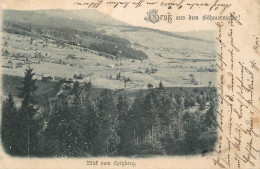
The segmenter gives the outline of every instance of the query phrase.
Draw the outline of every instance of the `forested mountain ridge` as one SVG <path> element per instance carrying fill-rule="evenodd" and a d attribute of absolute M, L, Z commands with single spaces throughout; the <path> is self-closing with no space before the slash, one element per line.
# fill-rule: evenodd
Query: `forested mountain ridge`
<path fill-rule="evenodd" d="M 95 29 L 94 25 L 84 22 L 77 20 L 67 18 L 57 17 L 50 17 L 46 14 L 42 13 L 43 14 L 32 11 L 28 11 L 8 10 L 4 10 L 3 13 L 3 21 L 9 21 L 23 23 L 30 25 L 34 25 L 50 27 L 65 28 L 77 29 L 81 29 L 91 31 L 95 31 Z"/>
<path fill-rule="evenodd" d="M 77 20 L 65 17 L 54 17 L 48 13 L 37 11 L 21 11 L 5 10 L 3 16 L 3 29 L 5 32 L 29 36 L 46 39 L 50 38 L 56 40 L 58 44 L 62 45 L 65 43 L 90 49 L 119 57 L 124 57 L 134 59 L 138 59 L 142 60 L 147 58 L 147 56 L 144 52 L 133 49 L 129 41 L 125 39 L 108 35 L 96 30 L 96 25 L 90 24 L 87 21 Z"/>
<path fill-rule="evenodd" d="M 128 24 L 113 18 L 108 15 L 104 14 L 103 13 L 96 10 L 87 9 L 89 10 L 84 9 L 70 10 L 54 9 L 50 9 L 48 10 L 42 10 L 32 11 L 38 14 L 45 14 L 49 16 L 50 17 L 57 17 L 80 21 L 89 23 L 89 24 L 98 26 L 103 25 L 126 26 L 131 26 Z"/>

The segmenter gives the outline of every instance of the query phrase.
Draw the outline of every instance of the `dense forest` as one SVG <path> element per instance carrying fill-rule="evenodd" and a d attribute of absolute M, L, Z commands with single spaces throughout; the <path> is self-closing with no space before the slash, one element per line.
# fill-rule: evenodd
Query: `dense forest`
<path fill-rule="evenodd" d="M 84 89 L 79 82 L 74 82 L 68 96 L 64 97 L 53 97 L 48 99 L 42 107 L 35 101 L 34 96 L 35 91 L 37 91 L 36 80 L 33 80 L 33 69 L 27 68 L 21 87 L 17 88 L 22 99 L 21 106 L 17 106 L 11 93 L 3 102 L 2 107 L 2 118 L 1 135 L 4 148 L 7 153 L 14 156 L 45 157 L 61 157 L 116 156 L 130 156 L 137 155 L 141 156 L 152 155 L 190 155 L 209 152 L 213 150 L 217 138 L 216 129 L 216 117 L 217 97 L 216 88 L 212 87 L 206 87 L 202 90 L 195 89 L 190 92 L 183 92 L 186 90 L 179 87 L 177 94 L 167 91 L 162 82 L 155 88 L 150 88 L 145 92 L 141 90 L 133 97 L 123 94 L 116 95 L 112 90 L 105 89 L 95 98 L 91 97 L 88 93 L 92 90 L 91 83 L 86 83 Z M 197 107 L 196 111 L 191 110 Z"/>
<path fill-rule="evenodd" d="M 5 20 L 3 22 L 3 31 L 9 33 L 16 34 L 24 36 L 28 36 L 32 38 L 37 38 L 45 40 L 50 39 L 54 40 L 57 45 L 63 46 L 64 44 L 68 44 L 81 47 L 88 49 L 94 50 L 98 52 L 102 52 L 113 55 L 120 58 L 121 57 L 132 59 L 144 60 L 149 57 L 145 53 L 139 50 L 136 50 L 131 47 L 131 43 L 128 40 L 121 38 L 109 35 L 103 34 L 99 32 L 95 31 L 88 31 L 80 30 L 64 27 L 51 27 L 47 26 L 35 25 L 24 23 Z"/>

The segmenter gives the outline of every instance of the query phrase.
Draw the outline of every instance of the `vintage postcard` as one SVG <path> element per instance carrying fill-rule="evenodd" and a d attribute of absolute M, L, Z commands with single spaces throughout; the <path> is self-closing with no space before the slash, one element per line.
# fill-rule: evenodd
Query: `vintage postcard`
<path fill-rule="evenodd" d="M 193 169 L 227 168 L 256 169 L 260 167 L 260 121 L 260 98 L 259 88 L 260 82 L 260 1 L 256 0 L 241 1 L 231 0 L 48 0 L 29 1 L 4 0 L 0 2 L 1 12 L 1 56 L 0 67 L 1 101 L 1 122 L 0 169 L 118 169 L 124 168 L 142 169 L 146 168 L 167 169 Z"/>

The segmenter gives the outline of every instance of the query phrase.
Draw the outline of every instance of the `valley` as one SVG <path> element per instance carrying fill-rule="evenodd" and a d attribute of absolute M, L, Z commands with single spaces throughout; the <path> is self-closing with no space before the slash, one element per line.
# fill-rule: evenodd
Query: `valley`
<path fill-rule="evenodd" d="M 27 23 L 20 29 L 16 26 L 10 27 L 14 24 L 13 21 L 8 21 L 2 34 L 3 65 L 12 62 L 13 66 L 11 69 L 3 66 L 3 73 L 16 76 L 23 76 L 24 70 L 28 65 L 33 67 L 39 79 L 50 76 L 54 79 L 69 78 L 79 81 L 91 81 L 94 86 L 100 88 L 120 89 L 124 88 L 129 89 L 146 89 L 148 84 L 156 85 L 161 81 L 168 87 L 203 87 L 216 83 L 215 50 L 215 44 L 211 41 L 172 34 L 167 34 L 153 30 L 132 27 L 113 25 L 99 25 L 91 26 L 96 28 L 95 32 L 77 31 L 75 28 L 67 30 L 58 26 L 55 28 L 54 33 L 48 33 L 52 29 L 46 26 L 42 27 L 34 23 Z M 78 79 L 72 78 L 76 75 L 82 74 L 82 78 Z M 53 36 L 58 30 L 61 35 Z M 70 32 L 69 37 L 63 34 Z M 35 31 L 28 31 L 29 28 Z M 125 56 L 127 51 L 129 56 Z"/>

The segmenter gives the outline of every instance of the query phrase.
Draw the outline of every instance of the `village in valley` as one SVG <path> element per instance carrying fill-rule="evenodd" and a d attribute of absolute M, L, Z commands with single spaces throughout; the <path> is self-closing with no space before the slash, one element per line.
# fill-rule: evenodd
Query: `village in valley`
<path fill-rule="evenodd" d="M 213 55 L 213 53 L 200 53 L 196 50 L 192 55 L 188 48 L 185 53 L 179 50 L 163 47 L 159 48 L 142 46 L 136 43 L 131 45 L 138 49 L 143 51 L 148 54 L 148 58 L 143 60 L 125 58 L 89 49 L 78 44 L 74 45 L 64 43 L 63 45 L 57 44 L 54 40 L 37 37 L 24 36 L 15 34 L 5 33 L 4 31 L 2 38 L 2 45 L 3 73 L 15 76 L 23 76 L 24 70 L 28 65 L 35 68 L 36 74 L 35 79 L 50 82 L 65 79 L 72 81 L 77 81 L 82 82 L 91 80 L 94 86 L 101 88 L 105 86 L 111 89 L 146 89 L 148 84 L 156 85 L 162 80 L 167 87 L 185 86 L 190 87 L 201 87 L 216 83 L 214 77 L 216 73 L 215 60 L 214 56 L 210 56 L 206 57 L 205 55 Z M 113 31 L 113 28 L 108 28 L 107 32 Z M 200 58 L 197 55 L 203 54 Z"/>
<path fill-rule="evenodd" d="M 162 47 L 157 48 L 152 44 L 146 43 L 140 40 L 138 41 L 149 46 L 141 45 L 137 43 L 138 39 L 134 36 L 130 36 L 131 32 L 127 35 L 134 38 L 128 38 L 135 49 L 144 51 L 149 56 L 145 59 L 131 59 L 120 56 L 121 52 L 119 50 L 119 55 L 114 55 L 103 52 L 90 49 L 80 44 L 61 43 L 52 38 L 44 38 L 38 35 L 28 36 L 3 32 L 2 41 L 2 58 L 3 62 L 2 67 L 3 75 L 3 80 L 11 77 L 17 80 L 17 77 L 24 77 L 25 69 L 29 67 L 34 69 L 34 77 L 41 86 L 54 86 L 58 82 L 60 87 L 53 93 L 57 97 L 68 97 L 73 85 L 76 81 L 80 83 L 81 88 L 91 83 L 91 86 L 98 89 L 108 88 L 116 92 L 124 90 L 135 91 L 141 89 L 145 90 L 155 88 L 161 81 L 167 87 L 213 87 L 215 83 L 216 77 L 215 58 L 211 52 L 201 52 L 197 49 L 179 49 L 166 47 L 170 44 L 162 44 Z M 5 95 L 14 91 L 19 83 L 15 85 L 2 86 L 7 89 L 4 91 Z M 115 27 L 107 27 L 106 31 L 100 31 L 108 33 L 112 36 L 115 36 Z M 38 95 L 50 92 L 48 87 L 42 87 Z M 127 32 L 123 31 L 121 36 L 125 37 Z M 144 33 L 159 35 L 155 33 L 144 31 Z M 14 94 L 15 98 L 19 100 L 18 96 Z M 75 34 L 75 39 L 79 36 Z M 171 37 L 162 37 L 166 39 Z M 121 33 L 117 33 L 119 37 Z M 115 44 L 114 48 L 118 48 Z M 147 39 L 146 42 L 151 40 Z"/>

